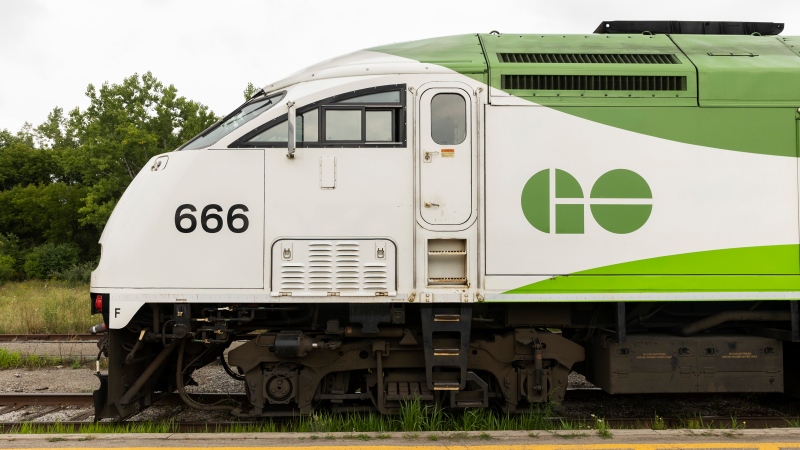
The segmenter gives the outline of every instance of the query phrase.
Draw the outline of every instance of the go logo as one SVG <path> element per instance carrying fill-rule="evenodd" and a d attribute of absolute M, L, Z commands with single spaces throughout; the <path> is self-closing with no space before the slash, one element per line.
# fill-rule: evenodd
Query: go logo
<path fill-rule="evenodd" d="M 521 197 L 522 210 L 527 220 L 534 228 L 545 233 L 568 234 L 584 234 L 584 206 L 588 202 L 594 220 L 607 231 L 618 234 L 626 234 L 636 231 L 646 223 L 652 211 L 652 193 L 648 184 L 641 176 L 631 170 L 617 169 L 604 173 L 591 188 L 590 199 L 586 202 L 581 186 L 571 174 L 559 169 L 545 169 L 533 175 L 524 186 Z M 555 180 L 551 185 L 551 176 L 555 171 Z M 551 209 L 555 213 L 551 221 Z M 551 192 L 553 185 L 555 192 Z"/>

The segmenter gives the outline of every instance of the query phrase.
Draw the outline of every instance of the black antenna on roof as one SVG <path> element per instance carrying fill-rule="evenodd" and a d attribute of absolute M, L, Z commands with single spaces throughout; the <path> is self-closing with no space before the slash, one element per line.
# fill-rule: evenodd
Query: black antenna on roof
<path fill-rule="evenodd" d="M 705 21 L 604 21 L 594 30 L 594 34 L 641 34 L 647 32 L 654 34 L 694 34 L 717 35 L 778 35 L 784 30 L 784 23 L 764 22 L 737 22 Z"/>

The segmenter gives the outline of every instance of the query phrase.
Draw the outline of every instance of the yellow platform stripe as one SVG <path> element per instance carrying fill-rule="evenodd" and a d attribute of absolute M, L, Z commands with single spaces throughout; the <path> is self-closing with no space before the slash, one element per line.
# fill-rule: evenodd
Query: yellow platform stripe
<path fill-rule="evenodd" d="M 691 449 L 700 450 L 710 449 L 743 450 L 747 449 L 768 450 L 791 449 L 800 449 L 800 442 L 738 442 L 688 443 L 663 443 L 655 444 L 651 443 L 643 444 L 634 443 L 604 444 L 520 444 L 498 445 L 475 445 L 448 443 L 448 445 L 349 445 L 301 446 L 249 446 L 245 447 L 223 446 L 215 446 L 193 447 L 188 446 L 174 447 L 113 447 L 113 450 L 266 450 L 328 450 L 339 447 L 363 450 L 440 450 L 444 448 L 457 448 L 467 450 L 679 450 Z M 92 445 L 92 450 L 102 450 L 108 447 Z M 52 450 L 52 448 L 27 448 L 24 450 Z"/>

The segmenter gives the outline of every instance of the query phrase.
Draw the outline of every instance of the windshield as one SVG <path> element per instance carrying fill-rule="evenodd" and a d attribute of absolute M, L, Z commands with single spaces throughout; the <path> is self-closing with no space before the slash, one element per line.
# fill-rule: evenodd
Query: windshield
<path fill-rule="evenodd" d="M 179 150 L 190 150 L 204 148 L 209 146 L 269 109 L 277 103 L 286 93 L 280 93 L 272 96 L 252 99 L 227 116 L 222 120 L 188 142 Z"/>

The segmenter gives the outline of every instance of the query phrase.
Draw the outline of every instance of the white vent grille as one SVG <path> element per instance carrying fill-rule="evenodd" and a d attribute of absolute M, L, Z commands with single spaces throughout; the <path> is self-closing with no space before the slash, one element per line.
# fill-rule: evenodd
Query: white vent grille
<path fill-rule="evenodd" d="M 390 240 L 284 240 L 274 243 L 272 251 L 272 295 L 309 296 L 361 296 L 396 295 L 395 246 Z"/>
<path fill-rule="evenodd" d="M 333 290 L 333 284 L 334 250 L 333 245 L 329 242 L 308 242 L 308 258 L 309 272 L 307 282 L 300 289 L 307 290 L 328 292 Z"/>

